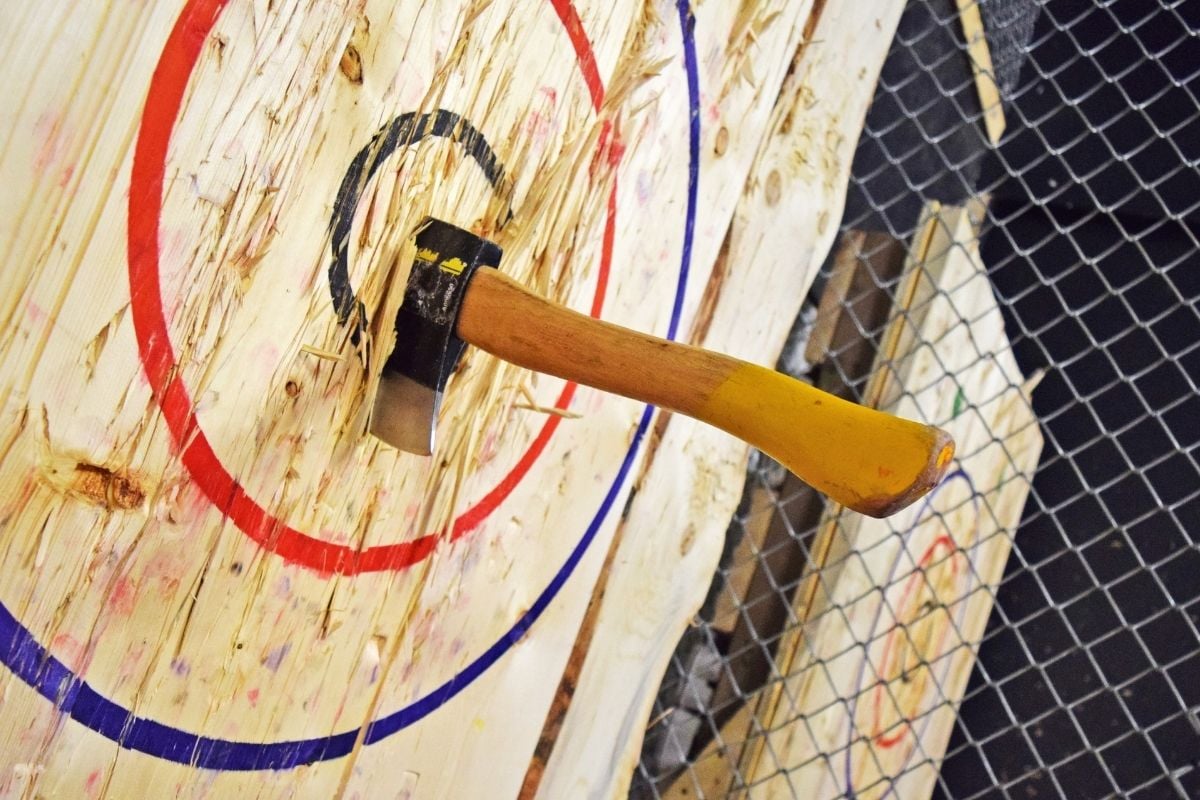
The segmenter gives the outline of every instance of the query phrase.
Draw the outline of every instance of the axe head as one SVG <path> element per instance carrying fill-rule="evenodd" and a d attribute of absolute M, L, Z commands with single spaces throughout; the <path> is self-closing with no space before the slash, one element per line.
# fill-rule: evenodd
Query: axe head
<path fill-rule="evenodd" d="M 402 450 L 423 455 L 431 454 L 434 446 L 436 423 L 443 390 L 466 345 L 456 334 L 458 312 L 471 276 L 479 266 L 498 266 L 502 253 L 499 246 L 466 230 L 432 218 L 426 218 L 418 227 L 415 237 L 416 253 L 402 302 L 395 320 L 396 343 L 383 368 L 371 418 L 370 430 L 373 435 Z"/>

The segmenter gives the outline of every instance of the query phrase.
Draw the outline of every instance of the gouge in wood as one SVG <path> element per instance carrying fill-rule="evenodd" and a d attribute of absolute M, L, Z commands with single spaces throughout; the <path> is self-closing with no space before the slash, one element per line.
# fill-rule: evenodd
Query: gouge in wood
<path fill-rule="evenodd" d="M 807 483 L 847 507 L 878 518 L 896 512 L 926 493 L 940 480 L 954 455 L 954 444 L 947 432 L 846 401 L 777 372 L 692 346 L 664 340 L 576 313 L 529 291 L 496 270 L 502 252 L 496 244 L 442 221 L 426 218 L 416 230 L 416 255 L 396 321 L 396 346 L 384 365 L 371 419 L 371 433 L 402 450 L 431 454 L 441 393 L 467 342 L 514 364 L 676 411 L 719 427 L 769 454 Z"/>

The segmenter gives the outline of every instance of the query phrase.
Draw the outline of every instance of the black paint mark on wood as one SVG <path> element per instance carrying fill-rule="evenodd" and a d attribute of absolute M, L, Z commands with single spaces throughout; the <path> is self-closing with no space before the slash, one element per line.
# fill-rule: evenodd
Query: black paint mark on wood
<path fill-rule="evenodd" d="M 478 165 L 494 190 L 500 192 L 505 171 L 483 134 L 468 121 L 456 113 L 443 109 L 430 113 L 407 112 L 398 116 L 378 131 L 368 144 L 357 153 L 350 165 L 339 188 L 330 225 L 332 261 L 329 268 L 329 282 L 333 305 L 340 324 L 351 325 L 351 342 L 357 346 L 363 339 L 367 324 L 366 310 L 350 282 L 348 267 L 350 233 L 358 203 L 366 186 L 386 159 L 398 150 L 430 137 L 445 138 L 458 143 Z M 513 218 L 510 208 L 504 221 Z"/>

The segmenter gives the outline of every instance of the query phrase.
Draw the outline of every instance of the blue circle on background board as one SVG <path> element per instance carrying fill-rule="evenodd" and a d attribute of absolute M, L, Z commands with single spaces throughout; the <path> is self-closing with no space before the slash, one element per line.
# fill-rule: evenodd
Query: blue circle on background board
<path fill-rule="evenodd" d="M 18 677 L 77 722 L 116 742 L 119 746 L 178 763 L 211 770 L 282 770 L 348 755 L 359 738 L 361 727 L 322 738 L 260 743 L 226 740 L 203 736 L 135 715 L 132 711 L 101 695 L 37 642 L 32 634 L 0 603 L 0 660 Z M 375 743 L 420 720 L 464 690 L 519 641 L 543 613 L 577 567 L 621 491 L 654 411 L 648 404 L 643 411 L 632 442 L 607 493 L 583 535 L 545 589 L 508 632 L 454 676 L 423 697 L 369 724 L 362 742 Z M 689 110 L 689 160 L 686 219 L 677 288 L 666 338 L 676 338 L 693 247 L 698 185 L 700 124 L 698 73 L 693 35 L 694 23 L 687 0 L 675 0 L 681 25 Z"/>

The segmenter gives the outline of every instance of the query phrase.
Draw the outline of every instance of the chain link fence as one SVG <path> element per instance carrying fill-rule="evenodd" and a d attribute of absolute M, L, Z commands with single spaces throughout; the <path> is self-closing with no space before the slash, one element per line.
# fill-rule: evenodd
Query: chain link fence
<path fill-rule="evenodd" d="M 865 785 L 850 781 L 851 755 L 882 737 L 854 727 L 855 708 L 878 696 L 881 679 L 837 699 L 852 722 L 843 746 L 801 763 L 789 762 L 776 745 L 781 731 L 798 727 L 812 735 L 816 719 L 795 695 L 791 664 L 780 653 L 797 646 L 829 674 L 839 667 L 803 640 L 815 621 L 798 611 L 811 570 L 830 568 L 819 534 L 829 512 L 820 498 L 769 461 L 753 458 L 742 505 L 729 530 L 726 551 L 702 612 L 681 642 L 664 679 L 631 794 L 636 797 L 777 796 L 808 796 L 788 777 L 804 769 L 825 771 L 824 794 L 912 797 L 906 775 L 925 770 L 933 776 L 918 793 L 944 797 L 1200 797 L 1200 467 L 1200 310 L 1200 2 L 984 0 L 979 4 L 1008 127 L 996 147 L 989 142 L 959 8 L 952 0 L 911 0 L 901 22 L 856 154 L 839 255 L 856 263 L 851 280 L 839 279 L 838 256 L 830 257 L 779 367 L 860 401 L 866 399 L 885 352 L 886 332 L 903 289 L 903 264 L 915 257 L 929 203 L 972 204 L 979 252 L 1020 372 L 1041 377 L 1031 401 L 1045 441 L 1018 525 L 1003 530 L 1012 550 L 996 589 L 983 587 L 994 604 L 965 687 L 936 686 L 923 718 L 951 708 L 953 725 L 941 748 L 916 747 L 897 769 L 878 764 Z M 845 337 L 820 333 L 821 320 L 836 285 Z M 936 683 L 948 671 L 920 662 Z"/>

